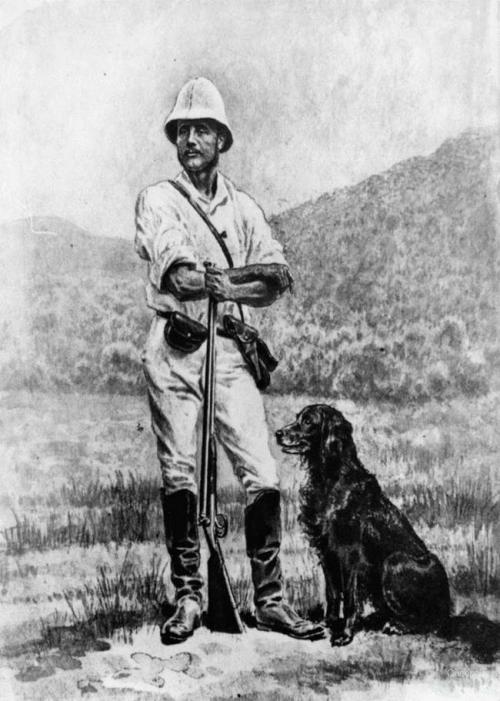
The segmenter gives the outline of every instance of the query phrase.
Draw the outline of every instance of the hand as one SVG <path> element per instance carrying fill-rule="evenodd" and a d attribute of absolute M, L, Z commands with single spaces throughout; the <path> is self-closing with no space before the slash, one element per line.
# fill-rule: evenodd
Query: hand
<path fill-rule="evenodd" d="M 234 300 L 234 287 L 229 278 L 228 271 L 215 266 L 211 266 L 206 268 L 205 277 L 205 286 L 209 294 L 218 302 L 229 301 Z"/>

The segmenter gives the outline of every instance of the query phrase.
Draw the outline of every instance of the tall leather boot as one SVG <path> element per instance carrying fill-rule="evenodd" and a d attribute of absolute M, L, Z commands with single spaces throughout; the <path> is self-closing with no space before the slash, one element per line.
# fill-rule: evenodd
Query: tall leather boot
<path fill-rule="evenodd" d="M 324 637 L 325 633 L 323 626 L 301 618 L 288 604 L 283 601 L 282 576 L 279 554 L 281 539 L 281 524 L 280 493 L 276 490 L 269 490 L 261 493 L 245 510 L 245 531 L 248 555 L 251 562 L 252 578 L 254 586 L 254 599 L 256 610 L 257 629 L 278 632 L 300 639 L 312 640 Z"/>
<path fill-rule="evenodd" d="M 200 548 L 197 521 L 197 498 L 190 490 L 182 489 L 168 496 L 161 488 L 161 496 L 164 518 L 166 543 L 171 561 L 171 577 L 175 590 L 176 608 L 173 614 L 161 627 L 161 642 L 165 644 L 181 643 L 192 635 L 194 631 L 200 624 L 203 580 L 199 572 L 200 562 Z"/>

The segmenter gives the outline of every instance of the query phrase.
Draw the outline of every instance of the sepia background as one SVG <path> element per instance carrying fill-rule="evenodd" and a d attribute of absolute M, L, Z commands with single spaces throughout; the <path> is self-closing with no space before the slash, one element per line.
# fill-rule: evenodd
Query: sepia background
<path fill-rule="evenodd" d="M 307 403 L 323 401 L 337 405 L 353 423 L 360 456 L 448 570 L 457 612 L 467 608 L 500 619 L 498 428 L 500 345 L 498 337 L 498 4 L 490 0 L 237 1 L 35 0 L 3 3 L 0 8 L 0 359 L 1 407 L 0 571 L 3 654 L 0 683 L 13 698 L 77 698 L 92 691 L 106 699 L 116 686 L 152 694 L 150 680 L 117 682 L 117 648 L 125 659 L 134 649 L 173 658 L 151 640 L 169 584 L 157 491 L 160 483 L 139 357 L 151 318 L 143 300 L 144 266 L 133 249 L 135 198 L 144 186 L 178 172 L 174 148 L 165 139 L 161 125 L 184 81 L 199 74 L 212 79 L 224 96 L 235 142 L 220 169 L 261 204 L 285 250 L 295 281 L 295 292 L 259 314 L 259 328 L 281 360 L 265 399 L 271 431 L 286 423 Z M 319 643 L 305 651 L 268 637 L 250 652 L 242 641 L 239 660 L 218 668 L 223 640 L 217 649 L 185 648 L 190 660 L 171 662 L 162 675 L 173 698 L 323 698 L 332 690 L 365 698 L 405 694 L 494 698 L 498 665 L 465 645 L 426 638 L 396 639 L 364 633 L 344 652 Z M 322 616 L 322 576 L 297 523 L 297 491 L 302 476 L 300 465 L 273 448 L 280 466 L 285 499 L 283 560 L 289 597 L 305 615 Z M 224 461 L 221 498 L 233 526 L 225 550 L 243 612 L 251 611 L 251 594 L 242 533 L 243 495 Z M 98 651 L 103 639 L 111 640 L 111 652 Z"/>

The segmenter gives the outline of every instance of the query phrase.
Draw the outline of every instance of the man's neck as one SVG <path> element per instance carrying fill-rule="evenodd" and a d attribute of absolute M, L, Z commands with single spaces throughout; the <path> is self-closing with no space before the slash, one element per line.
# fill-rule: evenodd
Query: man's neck
<path fill-rule="evenodd" d="M 215 195 L 217 183 L 217 168 L 213 167 L 212 169 L 194 172 L 192 171 L 186 171 L 189 178 L 196 189 L 204 196 L 211 200 Z"/>

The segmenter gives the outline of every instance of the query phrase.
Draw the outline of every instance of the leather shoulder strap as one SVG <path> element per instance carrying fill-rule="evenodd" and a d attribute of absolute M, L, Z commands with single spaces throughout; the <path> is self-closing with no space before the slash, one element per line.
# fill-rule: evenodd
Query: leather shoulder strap
<path fill-rule="evenodd" d="M 191 196 L 178 182 L 171 180 L 167 181 L 184 197 L 203 220 L 217 241 L 224 254 L 230 268 L 234 267 L 233 259 L 222 236 L 199 205 L 193 200 Z"/>
<path fill-rule="evenodd" d="M 222 236 L 201 207 L 196 203 L 188 192 L 176 181 L 168 180 L 168 181 L 189 203 L 205 223 L 214 237 L 217 241 L 225 257 L 230 268 L 234 268 L 234 263 L 232 257 Z M 244 323 L 244 315 L 242 306 L 238 301 L 237 304 L 241 319 Z"/>

